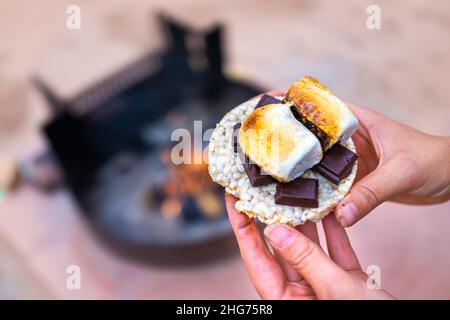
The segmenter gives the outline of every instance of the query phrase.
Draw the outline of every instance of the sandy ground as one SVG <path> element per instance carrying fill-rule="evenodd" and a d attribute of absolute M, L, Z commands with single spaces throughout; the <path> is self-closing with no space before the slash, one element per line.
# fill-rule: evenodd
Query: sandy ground
<path fill-rule="evenodd" d="M 219 22 L 227 26 L 227 72 L 250 79 L 270 89 L 284 88 L 304 74 L 312 75 L 324 82 L 340 96 L 355 103 L 369 106 L 400 121 L 432 134 L 450 134 L 450 92 L 447 88 L 450 78 L 449 40 L 450 32 L 450 3 L 446 0 L 429 2 L 423 1 L 271 1 L 161 1 L 49 1 L 2 0 L 0 4 L 0 151 L 23 159 L 43 145 L 38 126 L 48 117 L 44 102 L 31 85 L 31 77 L 37 74 L 48 80 L 61 96 L 69 96 L 144 53 L 162 46 L 153 16 L 161 10 L 200 28 Z M 450 204 L 428 207 L 411 207 L 386 203 L 349 231 L 364 266 L 375 264 L 381 267 L 383 285 L 395 295 L 406 298 L 450 298 L 450 256 L 447 251 L 450 240 Z M 26 214 L 42 219 L 28 201 L 39 201 L 41 210 L 58 210 L 54 199 L 34 195 L 28 189 L 0 203 L 0 234 L 4 232 L 10 246 L 19 246 L 12 231 L 16 222 L 18 230 Z M 218 297 L 255 297 L 239 259 L 219 266 L 221 271 L 236 275 L 236 285 L 218 286 Z M 82 9 L 82 29 L 70 32 L 65 26 L 67 4 L 77 3 Z M 366 7 L 373 3 L 380 5 L 382 17 L 381 30 L 371 31 L 366 28 Z M 208 297 L 209 288 L 198 288 L 194 297 Z M 177 291 L 176 282 L 163 292 L 168 298 Z M 17 211 L 13 222 L 4 221 L 13 209 Z M 219 267 L 213 265 L 208 271 L 212 280 Z M 201 273 L 192 270 L 190 274 L 192 283 Z M 42 226 L 41 232 L 51 232 L 51 228 Z M 146 290 L 155 292 L 155 286 L 149 286 Z M 63 298 L 65 292 L 55 290 Z"/>

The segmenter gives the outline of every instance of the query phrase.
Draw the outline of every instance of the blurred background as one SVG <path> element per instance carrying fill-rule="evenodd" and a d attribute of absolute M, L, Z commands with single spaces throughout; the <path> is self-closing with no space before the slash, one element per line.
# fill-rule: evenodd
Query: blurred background
<path fill-rule="evenodd" d="M 191 129 L 194 120 L 202 120 L 204 130 L 213 126 L 225 112 L 244 100 L 262 91 L 285 88 L 305 74 L 316 77 L 344 99 L 367 106 L 428 133 L 450 135 L 450 92 L 447 88 L 450 77 L 450 3 L 446 1 L 315 1 L 311 0 L 257 1 L 140 1 L 24 1 L 1 0 L 0 10 L 0 298 L 100 298 L 249 299 L 257 297 L 240 259 L 224 213 L 222 193 L 209 179 L 204 165 L 176 166 L 170 163 L 170 131 L 179 127 Z M 416 207 L 387 203 L 348 231 L 363 266 L 378 265 L 381 270 L 381 285 L 398 298 L 450 299 L 450 204 Z M 368 30 L 366 8 L 373 3 L 381 8 L 381 30 Z M 77 5 L 81 14 L 81 29 L 67 29 L 68 5 Z M 66 284 L 73 264 L 81 269 L 81 289 L 74 289 Z M 207 143 L 192 150 L 194 155 Z"/>

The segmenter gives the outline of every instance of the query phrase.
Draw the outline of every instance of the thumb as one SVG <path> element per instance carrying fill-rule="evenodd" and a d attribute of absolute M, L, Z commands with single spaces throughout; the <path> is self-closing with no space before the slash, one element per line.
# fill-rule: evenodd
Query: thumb
<path fill-rule="evenodd" d="M 368 175 L 357 182 L 352 188 L 347 196 L 339 202 L 335 210 L 337 219 L 343 227 L 349 227 L 358 221 L 374 209 L 383 202 L 407 190 L 411 182 L 406 178 L 405 171 L 409 167 L 408 163 L 400 164 L 396 160 L 391 160 L 378 167 Z"/>
<path fill-rule="evenodd" d="M 318 297 L 322 299 L 340 299 L 351 298 L 352 294 L 356 289 L 356 285 L 350 275 L 332 261 L 322 250 L 318 245 L 295 229 L 286 225 L 277 224 L 271 225 L 265 228 L 264 233 L 279 255 L 299 273 L 307 282 L 312 288 Z"/>

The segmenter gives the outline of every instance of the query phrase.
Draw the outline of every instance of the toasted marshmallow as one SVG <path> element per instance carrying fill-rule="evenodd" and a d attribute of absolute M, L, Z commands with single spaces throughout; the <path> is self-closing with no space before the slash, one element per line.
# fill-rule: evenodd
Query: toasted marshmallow
<path fill-rule="evenodd" d="M 322 158 L 322 149 L 318 138 L 301 123 L 294 116 L 290 109 L 290 105 L 286 104 L 271 104 L 254 110 L 243 122 L 238 134 L 238 141 L 242 151 L 247 155 L 252 162 L 256 164 L 265 172 L 281 182 L 288 182 L 302 175 L 304 171 L 319 163 Z"/>
<path fill-rule="evenodd" d="M 324 150 L 328 149 L 338 142 L 345 142 L 351 137 L 358 127 L 358 121 L 349 107 L 326 87 L 312 77 L 304 77 L 293 84 L 288 90 L 285 99 L 293 104 L 293 111 L 297 119 L 301 122 L 318 137 Z"/>

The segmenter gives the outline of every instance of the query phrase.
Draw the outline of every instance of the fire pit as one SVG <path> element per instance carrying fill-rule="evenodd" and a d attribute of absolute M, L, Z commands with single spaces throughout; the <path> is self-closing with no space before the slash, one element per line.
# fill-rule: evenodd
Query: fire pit
<path fill-rule="evenodd" d="M 69 100 L 61 100 L 43 81 L 37 80 L 36 84 L 47 99 L 55 115 L 45 126 L 44 131 L 64 173 L 66 181 L 86 217 L 97 234 L 118 253 L 143 261 L 155 263 L 194 263 L 223 257 L 235 250 L 236 246 L 226 217 L 223 199 L 223 191 L 210 180 L 206 163 L 176 165 L 171 161 L 170 154 L 173 144 L 171 134 L 174 129 L 185 128 L 193 132 L 194 121 L 201 120 L 204 129 L 211 128 L 229 108 L 255 95 L 263 90 L 247 84 L 230 80 L 222 74 L 223 59 L 221 41 L 223 29 L 218 26 L 207 32 L 193 31 L 164 17 L 159 17 L 169 44 L 163 52 L 150 54 Z M 191 153 L 202 153 L 204 149 L 198 148 Z"/>

